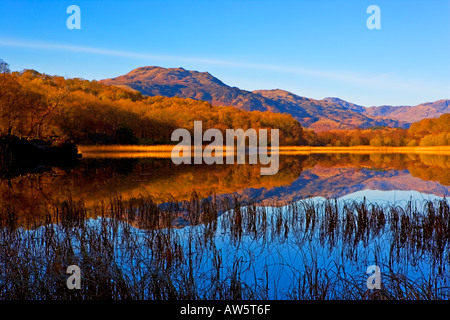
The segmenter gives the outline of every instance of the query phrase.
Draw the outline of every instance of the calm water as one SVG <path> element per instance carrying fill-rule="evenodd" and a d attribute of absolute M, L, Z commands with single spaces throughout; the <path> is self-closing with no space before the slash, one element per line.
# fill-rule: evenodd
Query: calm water
<path fill-rule="evenodd" d="M 200 198 L 206 198 L 214 194 L 233 194 L 240 197 L 278 205 L 312 197 L 337 198 L 367 198 L 374 201 L 396 201 L 412 197 L 416 199 L 439 197 L 448 197 L 450 193 L 450 156 L 432 155 L 386 154 L 373 154 L 367 155 L 349 154 L 323 155 L 280 157 L 280 170 L 275 176 L 260 176 L 260 165 L 175 165 L 168 159 L 145 158 L 97 159 L 83 159 L 75 168 L 43 168 L 38 172 L 2 180 L 0 186 L 0 199 L 3 206 L 11 206 L 17 211 L 31 212 L 31 209 L 57 199 L 62 199 L 70 195 L 74 199 L 82 199 L 88 204 L 107 199 L 113 195 L 119 195 L 125 199 L 141 195 L 150 196 L 158 203 L 176 200 L 189 200 L 194 190 Z"/>
<path fill-rule="evenodd" d="M 102 202 L 107 203 L 113 197 L 127 199 L 149 196 L 158 204 L 190 200 L 194 191 L 200 200 L 216 195 L 231 195 L 243 200 L 254 202 L 256 206 L 249 219 L 244 207 L 243 218 L 234 211 L 224 212 L 216 220 L 192 225 L 188 219 L 178 219 L 170 237 L 183 252 L 195 251 L 195 259 L 188 268 L 200 285 L 196 289 L 200 292 L 210 292 L 206 298 L 220 298 L 209 291 L 215 282 L 211 280 L 211 274 L 220 269 L 215 281 L 226 281 L 238 275 L 239 282 L 249 291 L 248 297 L 288 299 L 292 298 L 309 299 L 319 298 L 323 290 L 327 292 L 325 298 L 361 298 L 366 290 L 366 270 L 369 265 L 380 265 L 385 287 L 398 285 L 393 279 L 403 279 L 402 285 L 407 289 L 408 285 L 422 287 L 418 291 L 434 290 L 435 297 L 448 298 L 449 264 L 448 235 L 437 240 L 423 231 L 428 221 L 423 209 L 427 200 L 434 201 L 450 196 L 450 157 L 439 155 L 389 154 L 325 154 L 306 156 L 285 156 L 280 158 L 280 170 L 275 176 L 261 176 L 259 165 L 174 165 L 169 159 L 151 158 L 86 158 L 73 168 L 43 168 L 38 172 L 1 180 L 0 193 L 2 212 L 14 211 L 24 227 L 29 219 L 35 219 L 55 202 L 65 199 L 83 200 L 92 219 L 88 224 L 93 228 L 100 228 L 101 220 L 92 209 Z M 364 214 L 364 207 L 357 207 L 362 203 L 386 208 L 390 205 L 396 205 L 404 215 L 395 226 L 389 218 L 397 216 L 387 209 L 385 214 L 371 208 L 368 221 L 372 221 L 362 229 L 360 217 Z M 115 262 L 124 271 L 132 273 L 136 265 L 126 248 L 117 245 Z M 144 244 L 149 242 L 149 232 L 132 226 L 137 242 L 144 243 L 132 254 L 144 260 L 152 255 Z M 161 272 L 186 272 L 181 261 L 180 269 L 168 271 L 167 266 Z M 311 225 L 310 208 L 315 208 Z M 236 219 L 240 219 L 238 232 L 235 228 Z M 417 229 L 420 235 L 406 232 Z M 334 205 L 325 199 L 337 199 Z M 28 232 L 39 234 L 39 228 Z M 429 290 L 430 283 L 435 287 Z"/>
<path fill-rule="evenodd" d="M 158 203 L 172 199 L 181 200 L 189 199 L 193 191 L 197 192 L 200 198 L 205 198 L 213 194 L 232 194 L 268 202 L 272 201 L 289 202 L 314 197 L 337 198 L 365 197 L 381 200 L 395 200 L 396 195 L 403 198 L 410 190 L 413 197 L 450 196 L 450 156 L 432 155 L 380 154 L 361 155 L 355 154 L 330 154 L 306 156 L 285 156 L 280 158 L 280 170 L 275 176 L 260 176 L 260 165 L 175 165 L 168 159 L 142 158 L 126 159 L 83 159 L 75 168 L 42 168 L 40 172 L 1 180 L 1 199 L 3 204 L 13 201 L 18 201 L 17 205 L 25 205 L 31 201 L 35 204 L 54 198 L 60 198 L 70 194 L 73 198 L 91 201 L 106 199 L 116 193 L 125 198 L 141 195 L 151 195 Z"/>

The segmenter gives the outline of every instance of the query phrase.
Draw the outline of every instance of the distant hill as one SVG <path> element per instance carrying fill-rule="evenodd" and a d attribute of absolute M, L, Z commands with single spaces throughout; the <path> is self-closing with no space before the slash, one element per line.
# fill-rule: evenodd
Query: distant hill
<path fill-rule="evenodd" d="M 416 122 L 426 118 L 437 118 L 441 115 L 445 113 L 450 113 L 450 100 L 438 100 L 440 101 L 423 103 L 416 106 L 383 106 L 366 108 L 365 113 L 366 115 L 374 117 L 387 117 L 392 119 L 401 120 L 410 123 Z"/>
<path fill-rule="evenodd" d="M 443 100 L 430 104 L 424 104 L 414 107 L 393 107 L 387 106 L 366 108 L 337 98 L 327 98 L 320 100 L 305 98 L 283 90 L 264 90 L 248 91 L 227 85 L 207 72 L 190 71 L 182 68 L 164 68 L 152 66 L 136 68 L 127 74 L 110 79 L 100 80 L 101 83 L 123 87 L 139 91 L 144 95 L 189 98 L 207 101 L 216 106 L 231 106 L 241 109 L 251 111 L 255 110 L 282 113 L 289 113 L 305 127 L 320 131 L 339 129 L 345 129 L 364 128 L 380 126 L 399 127 L 408 127 L 410 123 L 429 117 L 436 117 L 445 112 L 450 112 L 448 107 L 450 100 Z M 402 116 L 404 112 L 408 116 Z"/>
<path fill-rule="evenodd" d="M 400 121 L 378 118 L 374 118 L 366 115 L 358 111 L 361 107 L 336 98 L 327 98 L 322 100 L 318 100 L 301 97 L 289 92 L 282 90 L 258 90 L 252 92 L 262 96 L 276 103 L 279 109 L 290 114 L 300 122 L 304 126 L 318 131 L 322 131 L 334 129 L 344 129 L 363 128 L 379 126 L 388 126 L 393 127 L 403 125 Z"/>
<path fill-rule="evenodd" d="M 287 186 L 276 186 L 272 189 L 260 188 L 250 188 L 236 192 L 240 195 L 246 197 L 253 197 L 269 203 L 278 202 L 283 202 L 287 203 L 307 198 L 318 196 L 330 198 L 338 198 L 364 190 L 395 191 L 397 192 L 415 190 L 425 194 L 432 194 L 444 197 L 450 196 L 450 187 L 438 181 L 427 181 L 413 175 L 407 170 L 376 170 L 365 168 L 355 168 L 337 165 L 331 168 L 322 167 L 318 165 L 313 168 L 308 169 L 304 169 L 300 177 Z M 425 174 L 430 173 L 425 170 Z"/>
<path fill-rule="evenodd" d="M 339 98 L 329 97 L 322 99 L 322 101 L 333 103 L 350 110 L 355 111 L 359 113 L 364 113 L 366 109 L 365 107 L 348 102 Z"/>
<path fill-rule="evenodd" d="M 261 96 L 248 91 L 242 90 L 236 87 L 231 87 L 227 85 L 207 72 L 188 71 L 182 68 L 172 68 L 168 69 L 159 67 L 144 67 L 133 70 L 125 75 L 110 79 L 103 80 L 99 81 L 108 85 L 117 85 L 126 86 L 132 89 L 140 91 L 143 95 L 172 97 L 189 98 L 207 101 L 214 105 L 225 106 L 233 106 L 237 108 L 251 111 L 255 110 L 281 112 L 273 102 Z"/>

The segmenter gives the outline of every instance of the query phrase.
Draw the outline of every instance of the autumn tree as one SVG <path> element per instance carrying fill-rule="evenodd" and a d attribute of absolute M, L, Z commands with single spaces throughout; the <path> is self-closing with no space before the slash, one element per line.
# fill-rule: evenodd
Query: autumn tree
<path fill-rule="evenodd" d="M 15 135 L 30 138 L 42 138 L 49 124 L 49 117 L 55 107 L 59 102 L 41 86 L 34 82 L 36 76 L 35 72 L 31 75 L 29 81 L 23 81 L 29 74 L 22 77 L 15 73 L 10 73 L 8 69 L 3 62 L 2 72 L 0 75 L 0 135 Z"/>
<path fill-rule="evenodd" d="M 5 74 L 10 73 L 9 65 L 4 61 L 5 60 L 0 59 L 0 74 Z"/>
<path fill-rule="evenodd" d="M 413 123 L 408 130 L 411 139 L 415 141 L 421 146 L 435 146 L 450 145 L 450 114 L 442 114 L 439 118 L 426 119 Z"/>
<path fill-rule="evenodd" d="M 23 92 L 22 87 L 13 76 L 3 71 L 0 75 L 0 135 L 11 135 L 14 133 L 18 133 L 21 123 L 23 123 L 25 114 L 24 113 L 23 107 L 26 103 L 27 98 L 25 93 Z"/>
<path fill-rule="evenodd" d="M 0 92 L 0 133 L 5 134 L 12 134 L 35 138 L 67 140 L 87 144 L 112 144 L 117 143 L 126 144 L 143 143 L 147 144 L 172 143 L 170 139 L 173 131 L 178 128 L 184 128 L 192 131 L 194 121 L 198 120 L 202 121 L 204 130 L 215 128 L 220 130 L 225 134 L 226 129 L 280 129 L 280 144 L 291 145 L 305 144 L 303 129 L 298 121 L 288 114 L 254 111 L 245 111 L 229 106 L 214 106 L 207 102 L 190 99 L 159 97 L 147 97 L 136 91 L 78 78 L 66 79 L 62 77 L 42 74 L 34 70 L 26 70 L 10 73 L 5 63 Z"/>

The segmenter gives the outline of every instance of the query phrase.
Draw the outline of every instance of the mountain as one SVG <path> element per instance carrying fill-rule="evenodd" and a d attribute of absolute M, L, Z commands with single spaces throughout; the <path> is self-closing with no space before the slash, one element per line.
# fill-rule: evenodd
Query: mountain
<path fill-rule="evenodd" d="M 382 191 L 412 192 L 412 190 L 427 194 L 448 197 L 450 194 L 450 186 L 444 185 L 436 181 L 429 181 L 413 176 L 406 170 L 390 170 L 382 171 L 365 168 L 343 167 L 337 165 L 331 168 L 322 167 L 318 165 L 313 168 L 303 170 L 302 174 L 293 182 L 289 185 L 285 186 L 276 186 L 270 189 L 264 188 L 252 188 L 240 190 L 236 193 L 242 196 L 261 200 L 270 203 L 276 202 L 281 203 L 287 203 L 311 197 L 325 197 L 330 199 L 343 197 L 360 192 L 364 197 L 364 191 L 371 190 L 373 194 L 375 190 Z"/>
<path fill-rule="evenodd" d="M 254 110 L 265 111 L 281 112 L 273 102 L 259 95 L 254 94 L 249 91 L 242 90 L 236 87 L 231 87 L 227 85 L 207 72 L 190 71 L 180 68 L 143 67 L 133 70 L 125 75 L 110 79 L 100 80 L 103 84 L 125 86 L 131 89 L 140 91 L 143 95 L 155 96 L 159 95 L 169 97 L 189 98 L 206 101 L 218 106 L 233 106 L 237 108 L 250 111 Z"/>
<path fill-rule="evenodd" d="M 380 118 L 374 118 L 361 113 L 360 108 L 364 108 L 336 98 L 327 98 L 322 100 L 318 100 L 301 97 L 287 91 L 275 89 L 277 90 L 261 90 L 253 91 L 253 93 L 258 94 L 276 103 L 279 109 L 292 115 L 305 127 L 313 129 L 317 131 L 322 131 L 334 129 L 349 129 L 361 127 L 362 128 L 378 126 L 390 126 L 392 127 L 401 125 L 400 121 Z"/>
<path fill-rule="evenodd" d="M 336 104 L 347 109 L 358 112 L 359 113 L 364 113 L 366 109 L 366 107 L 365 107 L 348 102 L 339 98 L 331 97 L 327 97 L 329 98 L 325 98 L 321 101 L 324 101 Z"/>
<path fill-rule="evenodd" d="M 440 112 L 448 112 L 448 100 L 444 100 L 434 108 L 426 104 L 420 105 L 422 112 L 415 112 L 415 107 L 392 107 L 386 106 L 368 108 L 348 102 L 338 98 L 327 98 L 318 100 L 302 97 L 287 91 L 277 89 L 271 90 L 264 90 L 248 91 L 227 85 L 207 72 L 190 71 L 182 68 L 166 68 L 150 66 L 135 69 L 125 75 L 109 79 L 100 80 L 101 83 L 123 87 L 139 91 L 144 95 L 189 98 L 207 101 L 217 106 L 231 106 L 245 110 L 251 110 L 268 111 L 280 113 L 289 113 L 305 127 L 320 131 L 339 129 L 365 128 L 378 126 L 401 127 L 406 127 L 421 116 L 428 117 L 434 116 Z M 401 112 L 408 112 L 411 116 L 403 117 Z M 406 110 L 394 108 L 412 108 Z M 446 107 L 442 107 L 446 103 Z"/>
<path fill-rule="evenodd" d="M 365 108 L 365 114 L 371 117 L 387 117 L 392 119 L 401 120 L 405 121 L 409 123 L 416 122 L 426 118 L 436 118 L 445 113 L 450 113 L 450 100 L 439 100 L 439 101 L 420 104 L 416 106 L 384 106 Z"/>

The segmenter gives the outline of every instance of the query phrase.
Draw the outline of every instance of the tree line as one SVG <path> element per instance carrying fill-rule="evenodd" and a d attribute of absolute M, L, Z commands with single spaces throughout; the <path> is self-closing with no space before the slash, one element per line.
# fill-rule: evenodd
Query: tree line
<path fill-rule="evenodd" d="M 335 130 L 320 132 L 317 133 L 311 130 L 304 129 L 304 137 L 308 144 L 312 146 L 359 146 L 364 145 L 378 147 L 390 146 L 394 147 L 401 146 L 441 146 L 450 145 L 450 114 L 443 114 L 438 118 L 426 119 L 413 123 L 409 129 L 380 127 L 364 129 L 340 130 Z"/>
<path fill-rule="evenodd" d="M 171 133 L 178 128 L 185 128 L 193 132 L 193 120 L 202 120 L 204 130 L 214 128 L 221 130 L 224 135 L 226 129 L 269 129 L 276 128 L 280 130 L 280 145 L 338 146 L 356 146 L 360 145 L 383 146 L 427 146 L 450 145 L 450 113 L 435 119 L 425 119 L 412 124 L 409 129 L 380 127 L 367 129 L 337 130 L 318 132 L 302 128 L 299 122 L 290 115 L 268 112 L 240 110 L 230 106 L 214 106 L 207 102 L 175 97 L 147 97 L 136 91 L 78 78 L 67 79 L 61 76 L 52 76 L 40 73 L 34 70 L 24 70 L 20 72 L 11 72 L 7 63 L 0 59 L 0 136 L 16 136 L 28 139 L 41 139 L 56 144 L 69 141 L 79 144 L 164 144 L 171 143 Z"/>
<path fill-rule="evenodd" d="M 178 128 L 185 128 L 193 131 L 193 120 L 202 120 L 204 129 L 216 128 L 225 133 L 225 129 L 269 129 L 276 128 L 280 130 L 280 144 L 289 145 L 305 144 L 302 126 L 291 115 L 267 112 L 239 110 L 233 107 L 223 107 L 213 106 L 207 102 L 190 99 L 159 97 L 147 97 L 136 91 L 77 78 L 69 79 L 59 76 L 52 76 L 40 73 L 34 70 L 24 70 L 20 72 L 10 72 L 7 64 L 3 62 L 0 74 L 0 136 L 13 135 L 30 139 L 43 139 L 57 143 L 63 141 L 72 141 L 79 144 L 154 144 L 171 143 L 171 133 Z"/>

